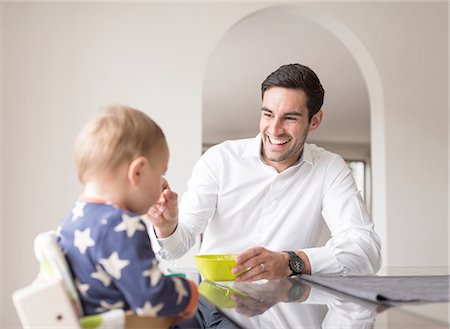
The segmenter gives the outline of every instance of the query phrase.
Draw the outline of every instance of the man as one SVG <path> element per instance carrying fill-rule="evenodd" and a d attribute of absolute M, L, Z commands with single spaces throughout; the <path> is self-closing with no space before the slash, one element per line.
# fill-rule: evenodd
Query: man
<path fill-rule="evenodd" d="M 309 274 L 372 274 L 378 271 L 381 262 L 379 239 L 373 229 L 373 224 L 355 184 L 351 171 L 341 157 L 314 145 L 305 143 L 308 133 L 317 129 L 322 121 L 324 90 L 316 74 L 308 67 L 298 64 L 290 64 L 281 67 L 269 75 L 262 84 L 262 102 L 259 134 L 255 138 L 224 142 L 209 149 L 199 160 L 195 166 L 188 184 L 188 190 L 182 198 L 178 219 L 177 195 L 168 188 L 164 190 L 158 202 L 149 212 L 163 257 L 168 259 L 180 257 L 194 244 L 196 235 L 205 232 L 200 253 L 238 253 L 238 264 L 233 270 L 234 274 L 249 268 L 246 273 L 238 277 L 237 281 L 248 281 L 262 279 L 274 279 L 302 273 Z M 325 246 L 317 247 L 318 238 L 324 223 L 330 229 L 332 237 Z"/>

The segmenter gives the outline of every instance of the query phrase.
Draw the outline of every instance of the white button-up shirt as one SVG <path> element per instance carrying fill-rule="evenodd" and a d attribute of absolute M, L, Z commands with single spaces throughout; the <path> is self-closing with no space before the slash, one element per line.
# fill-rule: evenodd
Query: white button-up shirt
<path fill-rule="evenodd" d="M 260 154 L 261 138 L 259 134 L 255 138 L 224 142 L 209 149 L 197 162 L 188 183 L 188 189 L 181 199 L 178 227 L 172 235 L 158 240 L 162 257 L 168 259 L 180 257 L 193 245 L 198 234 L 204 232 L 200 253 L 240 253 L 251 247 L 262 246 L 272 251 L 301 250 L 308 256 L 313 274 L 369 274 L 377 272 L 381 264 L 380 243 L 370 216 L 356 186 L 351 172 L 345 161 L 338 155 L 311 144 L 305 144 L 301 157 L 296 164 L 279 173 L 263 161 Z M 316 246 L 324 224 L 328 226 L 332 236 L 325 246 Z"/>

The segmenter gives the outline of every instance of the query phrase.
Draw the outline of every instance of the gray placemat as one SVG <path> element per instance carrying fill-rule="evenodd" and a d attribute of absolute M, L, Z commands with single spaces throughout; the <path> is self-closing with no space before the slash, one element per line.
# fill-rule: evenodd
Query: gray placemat
<path fill-rule="evenodd" d="M 449 286 L 450 275 L 434 276 L 319 276 L 301 275 L 301 278 L 344 293 L 371 301 L 385 303 L 403 303 L 426 302 L 449 302 L 450 293 Z"/>

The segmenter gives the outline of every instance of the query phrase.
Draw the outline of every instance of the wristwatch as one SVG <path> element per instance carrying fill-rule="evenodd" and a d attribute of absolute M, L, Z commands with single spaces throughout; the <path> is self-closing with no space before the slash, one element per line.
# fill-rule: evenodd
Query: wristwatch
<path fill-rule="evenodd" d="M 285 251 L 289 256 L 289 266 L 292 273 L 290 276 L 301 274 L 304 268 L 304 263 L 302 259 L 293 251 Z"/>

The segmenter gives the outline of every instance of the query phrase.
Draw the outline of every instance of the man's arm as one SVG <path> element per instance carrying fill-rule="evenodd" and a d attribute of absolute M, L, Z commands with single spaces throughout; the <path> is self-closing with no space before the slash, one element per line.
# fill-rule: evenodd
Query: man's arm
<path fill-rule="evenodd" d="M 374 230 L 373 223 L 359 192 L 356 187 L 351 171 L 341 157 L 337 157 L 329 164 L 324 181 L 324 194 L 322 204 L 322 215 L 333 236 L 323 247 L 308 248 L 296 251 L 297 255 L 303 260 L 305 267 L 302 273 L 309 274 L 348 274 L 359 275 L 376 273 L 381 265 L 380 241 Z M 245 281 L 282 278 L 292 273 L 289 269 L 287 254 L 283 252 L 274 252 L 261 247 L 257 247 L 247 250 L 238 256 L 238 266 L 233 270 L 237 273 L 245 269 L 250 268 L 248 272 L 241 276 L 237 280 Z"/>
<path fill-rule="evenodd" d="M 324 178 L 324 194 L 322 200 L 322 215 L 331 233 L 331 237 L 323 247 L 302 249 L 311 261 L 312 274 L 368 275 L 376 273 L 381 265 L 381 246 L 379 238 L 374 229 L 373 221 L 359 192 L 356 187 L 352 173 L 342 157 L 336 157 L 329 165 Z"/>
<path fill-rule="evenodd" d="M 175 259 L 184 255 L 195 243 L 197 236 L 205 230 L 209 220 L 212 216 L 216 208 L 217 201 L 218 187 L 216 170 L 214 169 L 216 156 L 212 155 L 212 147 L 200 158 L 194 167 L 190 178 L 188 182 L 188 189 L 182 198 L 179 208 L 178 207 L 178 200 L 175 192 L 164 190 L 160 199 L 161 203 L 157 204 L 151 208 L 148 215 L 152 224 L 161 249 L 159 254 L 165 259 Z"/>

